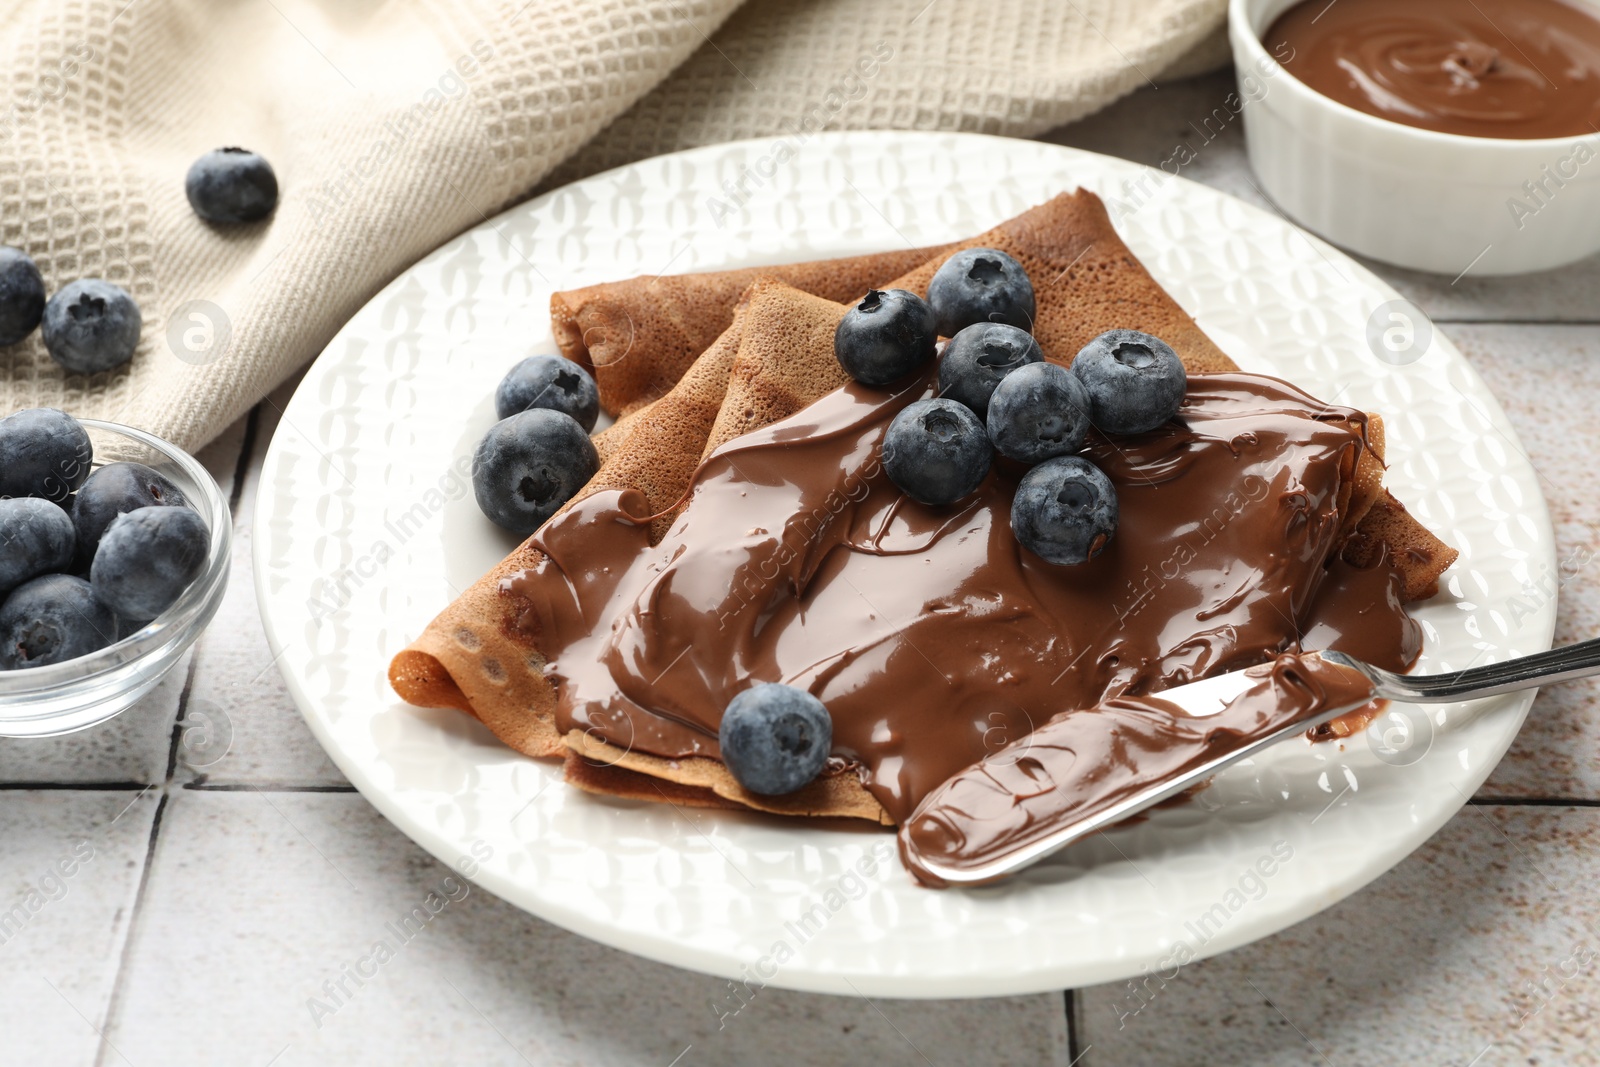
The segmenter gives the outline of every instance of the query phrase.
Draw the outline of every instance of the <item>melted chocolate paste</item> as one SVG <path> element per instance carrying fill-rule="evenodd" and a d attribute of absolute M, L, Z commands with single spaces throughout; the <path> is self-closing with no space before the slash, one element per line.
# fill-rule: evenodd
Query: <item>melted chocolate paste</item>
<path fill-rule="evenodd" d="M 1516 139 L 1580 136 L 1600 132 L 1600 20 L 1588 5 L 1548 0 L 1394 0 L 1304 0 L 1277 18 L 1262 40 L 1290 72 L 1315 91 L 1358 110 L 1407 125 L 1451 134 Z"/>
<path fill-rule="evenodd" d="M 1396 671 L 1409 668 L 1420 646 L 1419 629 L 1400 606 L 1396 578 L 1385 566 L 1362 571 L 1335 559 L 1350 474 L 1364 442 L 1364 415 L 1324 404 L 1290 384 L 1260 375 L 1194 375 L 1180 417 L 1148 435 L 1091 440 L 1086 452 L 1118 487 L 1120 528 L 1104 553 L 1080 567 L 1053 567 L 1018 546 L 1009 527 L 1009 504 L 1022 469 L 998 462 L 977 492 L 956 506 L 927 508 L 903 496 L 880 470 L 878 445 L 894 413 L 935 389 L 930 374 L 890 392 L 849 384 L 794 416 L 731 441 L 702 462 L 685 509 L 658 545 L 649 544 L 643 495 L 631 490 L 598 492 L 547 524 L 534 541 L 547 558 L 502 585 L 519 603 L 519 624 L 544 653 L 558 697 L 556 725 L 661 757 L 718 756 L 717 728 L 728 700 L 756 679 L 806 687 L 826 703 L 833 719 L 835 767 L 852 767 L 897 824 L 942 783 L 1066 710 L 1154 692 L 1213 674 L 1266 662 L 1310 637 Z"/>
<path fill-rule="evenodd" d="M 1195 717 L 1160 697 L 1116 697 L 1097 706 L 1060 712 L 1029 736 L 960 773 L 929 794 L 899 832 L 900 853 L 907 867 L 926 885 L 944 884 L 929 862 L 953 870 L 973 870 L 1049 835 L 1066 821 L 1089 818 L 1156 781 L 1181 774 L 1298 721 L 1307 721 L 1330 709 L 1368 701 L 1373 686 L 1356 671 L 1286 653 L 1273 662 L 1246 670 L 1259 680 L 1215 715 Z"/>

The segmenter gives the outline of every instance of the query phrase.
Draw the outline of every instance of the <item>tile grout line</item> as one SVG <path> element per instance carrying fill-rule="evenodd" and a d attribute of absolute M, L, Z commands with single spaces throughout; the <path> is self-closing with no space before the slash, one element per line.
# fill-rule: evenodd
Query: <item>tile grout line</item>
<path fill-rule="evenodd" d="M 165 772 L 147 843 L 145 856 L 124 936 L 110 995 L 107 1000 L 94 1067 L 105 1067 L 107 1050 L 116 1051 L 111 1045 L 108 1035 L 113 1030 L 128 980 L 128 969 L 150 880 L 164 816 L 175 774 L 184 721 L 200 661 L 206 643 L 203 638 L 194 645 L 178 701 L 169 743 Z M 255 445 L 256 429 L 260 407 L 258 403 L 247 416 L 245 433 L 235 465 L 234 482 L 230 494 L 230 519 L 235 515 L 242 495 L 242 473 L 246 471 Z"/>
<path fill-rule="evenodd" d="M 1491 326 L 1555 326 L 1590 327 L 1600 325 L 1600 319 L 1530 318 L 1526 319 L 1500 318 L 1482 319 L 1441 317 L 1429 316 L 1429 321 L 1438 325 Z"/>
<path fill-rule="evenodd" d="M 298 793 L 313 794 L 352 794 L 360 792 L 353 785 L 343 784 L 309 784 L 275 783 L 271 782 L 260 784 L 241 782 L 210 784 L 203 782 L 184 783 L 180 788 L 187 791 L 206 792 Z"/>
<path fill-rule="evenodd" d="M 1469 806 L 1554 807 L 1600 808 L 1600 798 L 1529 797 L 1472 796 L 1468 801 Z"/>
<path fill-rule="evenodd" d="M 132 791 L 136 792 L 152 788 L 154 783 L 129 780 L 112 782 L 18 782 L 14 783 L 0 782 L 0 792 L 57 791 L 86 791 L 93 792 Z"/>
<path fill-rule="evenodd" d="M 165 776 L 159 786 L 159 797 L 149 836 L 145 855 L 112 985 L 100 1031 L 100 1041 L 94 1067 L 105 1067 L 107 1049 L 115 1050 L 107 1036 L 114 1027 L 118 1009 L 128 980 L 128 967 L 152 869 L 164 813 L 169 800 L 183 728 L 183 721 L 204 641 L 197 641 L 191 655 L 177 707 L 170 739 Z"/>
<path fill-rule="evenodd" d="M 178 754 L 183 734 L 184 722 L 199 662 L 206 644 L 203 635 L 193 646 L 182 689 L 178 700 L 170 739 L 165 775 L 161 784 L 164 796 L 174 780 Z"/>
<path fill-rule="evenodd" d="M 1082 1054 L 1079 1048 L 1080 1043 L 1077 1020 L 1077 1001 L 1076 990 L 1068 988 L 1063 993 L 1067 1038 L 1067 1053 L 1069 1067 L 1078 1063 Z"/>
<path fill-rule="evenodd" d="M 169 797 L 163 786 L 152 821 L 145 856 L 117 963 L 116 973 L 106 1005 L 105 1014 L 101 1021 L 100 1036 L 94 1067 L 106 1067 L 108 1049 L 122 1058 L 111 1045 L 108 1036 L 113 1028 L 124 989 L 125 979 L 138 923 L 146 893 L 163 818 Z"/>

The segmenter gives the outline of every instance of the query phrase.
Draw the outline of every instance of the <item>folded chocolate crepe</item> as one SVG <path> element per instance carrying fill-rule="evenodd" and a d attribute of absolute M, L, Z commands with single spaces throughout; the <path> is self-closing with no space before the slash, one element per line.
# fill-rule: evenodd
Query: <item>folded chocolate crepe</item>
<path fill-rule="evenodd" d="M 555 317 L 566 342 L 584 333 L 559 324 L 584 322 L 587 309 L 634 322 L 626 387 L 613 375 L 609 404 L 626 413 L 596 439 L 604 460 L 600 472 L 564 511 L 600 493 L 624 500 L 655 542 L 665 536 L 685 504 L 701 461 L 730 441 L 788 418 L 847 383 L 833 356 L 832 333 L 846 306 L 768 276 L 704 275 L 679 305 L 637 281 L 557 296 Z M 528 755 L 565 757 L 570 782 L 603 792 L 688 803 L 747 806 L 789 813 L 859 816 L 889 823 L 894 819 L 854 775 L 829 775 L 790 797 L 757 797 L 745 792 L 713 757 L 666 758 L 619 745 L 594 731 L 562 730 L 526 580 L 548 561 L 533 537 L 452 604 L 391 664 L 391 682 L 402 698 L 419 705 L 456 707 L 477 716 L 507 744 Z M 962 245 L 1002 248 L 1022 262 L 1035 282 L 1039 310 L 1034 330 L 1048 358 L 1067 363 L 1080 346 L 1106 329 L 1132 327 L 1157 335 L 1171 343 L 1192 375 L 1229 371 L 1234 365 L 1157 284 L 1117 236 L 1098 197 L 1083 191 L 1061 196 Z M 1366 444 L 1339 507 L 1345 551 L 1355 564 L 1391 568 L 1408 600 L 1427 595 L 1456 554 L 1415 521 L 1381 486 L 1382 423 L 1373 417 L 1365 425 Z M 680 374 L 682 342 L 661 342 L 668 331 L 640 332 L 637 322 L 658 316 L 679 325 L 699 317 L 726 325 Z M 946 247 L 910 271 L 875 284 L 921 291 L 950 250 Z M 829 276 L 829 264 L 812 264 L 801 274 L 807 281 Z M 844 272 L 859 281 L 859 259 Z M 651 391 L 669 380 L 670 388 L 652 400 Z"/>
<path fill-rule="evenodd" d="M 552 324 L 559 348 L 566 357 L 593 370 L 604 410 L 621 417 L 666 393 L 732 322 L 734 308 L 749 285 L 762 276 L 834 302 L 848 301 L 931 260 L 943 261 L 957 246 L 949 245 L 821 261 L 705 273 L 642 277 L 553 294 L 551 302 Z"/>

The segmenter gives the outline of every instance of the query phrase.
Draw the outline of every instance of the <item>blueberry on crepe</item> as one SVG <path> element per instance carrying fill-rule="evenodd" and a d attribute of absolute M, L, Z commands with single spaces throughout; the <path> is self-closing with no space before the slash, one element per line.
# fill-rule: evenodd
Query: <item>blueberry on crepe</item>
<path fill-rule="evenodd" d="M 792 793 L 811 782 L 823 770 L 832 742 L 832 720 L 822 702 L 805 690 L 788 685 L 763 683 L 738 694 L 729 704 L 720 723 L 719 737 L 722 759 L 739 784 L 754 794 L 777 795 Z"/>

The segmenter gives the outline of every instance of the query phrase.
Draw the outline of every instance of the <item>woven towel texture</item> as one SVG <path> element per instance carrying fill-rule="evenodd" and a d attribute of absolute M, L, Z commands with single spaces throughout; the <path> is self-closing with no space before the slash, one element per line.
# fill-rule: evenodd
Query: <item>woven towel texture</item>
<path fill-rule="evenodd" d="M 803 0 L 794 3 L 718 0 L 22 0 L 0 31 L 0 241 L 33 255 L 51 292 L 77 277 L 103 277 L 127 288 L 144 311 L 143 340 L 129 365 L 95 376 L 68 375 L 48 357 L 38 334 L 0 352 L 0 413 L 38 404 L 139 425 L 191 449 L 202 445 L 320 351 L 346 319 L 398 272 L 445 240 L 542 187 L 665 151 L 798 129 L 902 128 L 1031 135 L 1089 113 L 1169 71 L 1213 60 L 1223 0 Z M 235 143 L 265 154 L 283 189 L 278 211 L 266 222 L 219 229 L 197 219 L 184 199 L 183 174 L 204 150 Z"/>

